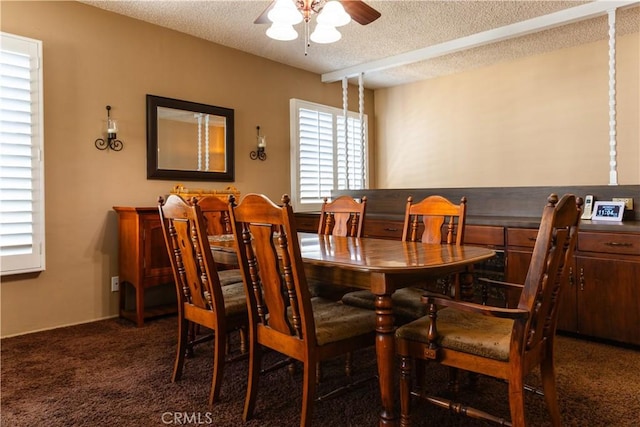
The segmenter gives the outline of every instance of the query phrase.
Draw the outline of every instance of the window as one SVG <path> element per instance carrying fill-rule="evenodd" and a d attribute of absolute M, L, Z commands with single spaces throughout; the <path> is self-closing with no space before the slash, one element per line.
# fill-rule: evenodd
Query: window
<path fill-rule="evenodd" d="M 362 121 L 357 113 L 348 112 L 346 131 L 343 110 L 336 108 L 294 99 L 290 103 L 291 135 L 291 160 L 292 186 L 291 195 L 294 211 L 308 211 L 319 210 L 324 197 L 331 197 L 331 190 L 360 189 L 366 188 L 368 183 L 368 168 L 366 151 L 367 131 L 367 115 L 363 116 Z"/>
<path fill-rule="evenodd" d="M 41 54 L 43 42 L 0 32 L 0 262 L 2 275 L 14 274 L 44 270 L 45 264 L 44 231 L 44 186 L 43 163 L 43 105 Z"/>

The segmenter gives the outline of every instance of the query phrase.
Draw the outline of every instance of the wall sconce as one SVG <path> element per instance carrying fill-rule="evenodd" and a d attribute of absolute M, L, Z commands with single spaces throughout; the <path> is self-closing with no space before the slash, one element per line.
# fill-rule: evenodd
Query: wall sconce
<path fill-rule="evenodd" d="M 105 150 L 109 148 L 115 151 L 120 151 L 123 147 L 123 143 L 117 137 L 117 124 L 116 120 L 110 118 L 110 112 L 111 108 L 108 104 L 106 107 L 107 113 L 107 138 L 106 142 L 103 138 L 99 138 L 95 140 L 95 145 L 97 149 L 101 150 Z"/>
<path fill-rule="evenodd" d="M 253 160 L 259 159 L 262 161 L 266 160 L 267 156 L 265 151 L 266 147 L 266 138 L 264 135 L 260 135 L 260 126 L 257 126 L 257 151 L 250 151 L 250 158 Z"/>

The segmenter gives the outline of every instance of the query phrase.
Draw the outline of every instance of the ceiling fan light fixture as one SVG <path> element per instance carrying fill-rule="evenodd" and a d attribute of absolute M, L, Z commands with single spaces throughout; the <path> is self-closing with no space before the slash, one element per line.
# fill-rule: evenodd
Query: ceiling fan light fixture
<path fill-rule="evenodd" d="M 267 17 L 271 22 L 281 24 L 294 25 L 302 22 L 303 16 L 292 0 L 277 0 L 273 8 L 268 13 Z"/>
<path fill-rule="evenodd" d="M 347 13 L 342 5 L 339 1 L 334 0 L 326 3 L 322 9 L 317 17 L 317 22 L 320 24 L 326 24 L 335 27 L 343 26 L 347 24 L 351 21 L 351 16 Z"/>
<path fill-rule="evenodd" d="M 313 33 L 311 34 L 310 39 L 312 42 L 320 44 L 327 44 L 335 42 L 341 39 L 341 34 L 335 27 L 326 24 L 318 23 Z"/>
<path fill-rule="evenodd" d="M 298 34 L 291 24 L 286 24 L 274 22 L 266 31 L 266 35 L 272 39 L 282 41 L 288 41 L 296 39 L 298 36 Z"/>

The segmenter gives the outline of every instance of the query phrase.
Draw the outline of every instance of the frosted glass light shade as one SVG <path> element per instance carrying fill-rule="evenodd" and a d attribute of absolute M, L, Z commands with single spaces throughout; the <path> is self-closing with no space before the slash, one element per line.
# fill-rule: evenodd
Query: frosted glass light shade
<path fill-rule="evenodd" d="M 300 23 L 303 19 L 302 15 L 295 5 L 292 0 L 277 0 L 273 8 L 268 12 L 267 16 L 270 21 L 274 23 L 293 25 Z"/>
<path fill-rule="evenodd" d="M 341 32 L 337 31 L 335 27 L 325 24 L 318 23 L 314 31 L 309 38 L 315 43 L 324 44 L 332 43 L 338 41 L 341 37 Z"/>
<path fill-rule="evenodd" d="M 266 31 L 267 36 L 273 39 L 281 41 L 287 41 L 297 39 L 298 35 L 297 31 L 293 27 L 292 25 L 279 23 L 274 22 Z"/>
<path fill-rule="evenodd" d="M 351 20 L 350 15 L 346 12 L 344 8 L 340 2 L 334 0 L 327 2 L 320 12 L 317 18 L 318 24 L 326 24 L 331 26 L 336 27 L 342 26 L 348 24 Z"/>
<path fill-rule="evenodd" d="M 110 119 L 110 117 L 107 121 L 107 133 L 110 134 L 116 134 L 117 132 L 117 121 L 114 119 Z"/>

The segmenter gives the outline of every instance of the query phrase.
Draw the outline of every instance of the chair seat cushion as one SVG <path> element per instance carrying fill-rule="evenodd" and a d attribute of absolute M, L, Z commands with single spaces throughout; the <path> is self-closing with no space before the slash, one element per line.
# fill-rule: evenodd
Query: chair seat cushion
<path fill-rule="evenodd" d="M 451 308 L 445 308 L 438 311 L 437 328 L 439 338 L 438 342 L 440 347 L 497 360 L 508 361 L 511 335 L 513 326 L 513 320 L 487 316 L 476 313 L 465 312 Z M 396 338 L 413 341 L 428 343 L 427 335 L 430 319 L 425 316 L 396 329 Z"/>
<path fill-rule="evenodd" d="M 393 311 L 395 315 L 407 319 L 416 319 L 426 315 L 426 305 L 421 302 L 421 296 L 429 292 L 423 289 L 407 287 L 396 290 L 392 295 Z M 375 310 L 375 295 L 367 290 L 350 292 L 343 296 L 342 301 L 344 304 L 371 310 Z"/>
<path fill-rule="evenodd" d="M 225 286 L 236 283 L 242 283 L 243 281 L 240 269 L 231 269 L 229 270 L 218 270 L 218 274 L 221 286 Z"/>
<path fill-rule="evenodd" d="M 246 299 L 244 289 L 244 284 L 241 282 L 227 285 L 222 287 L 222 291 L 224 300 L 226 314 L 227 316 L 240 314 L 248 312 L 247 311 Z"/>
<path fill-rule="evenodd" d="M 343 304 L 332 300 L 316 297 L 311 299 L 316 329 L 316 338 L 319 345 L 322 345 L 365 334 L 375 332 L 376 322 L 376 317 L 375 312 L 368 310 Z"/>

